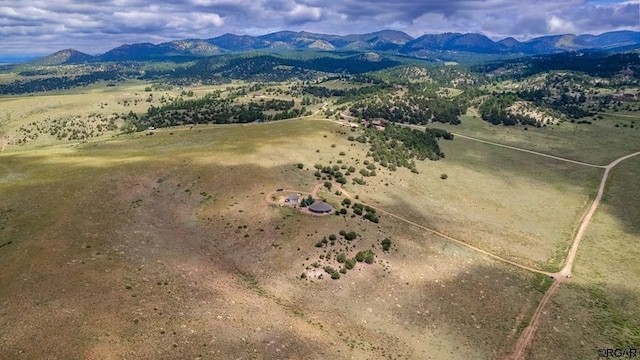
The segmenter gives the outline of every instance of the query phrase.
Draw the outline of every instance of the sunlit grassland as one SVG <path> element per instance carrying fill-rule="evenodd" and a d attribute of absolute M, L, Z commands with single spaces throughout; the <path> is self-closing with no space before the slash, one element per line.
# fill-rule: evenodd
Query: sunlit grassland
<path fill-rule="evenodd" d="M 439 161 L 418 163 L 419 175 L 411 175 L 404 169 L 399 170 L 402 175 L 392 175 L 381 182 L 378 178 L 367 179 L 372 185 L 362 190 L 364 198 L 373 200 L 382 207 L 418 222 L 505 257 L 549 270 L 557 269 L 563 260 L 578 222 L 595 194 L 595 190 L 603 170 L 581 166 L 458 138 L 451 141 L 439 141 L 447 157 Z M 447 174 L 447 180 L 440 179 L 442 174 Z M 380 173 L 387 174 L 384 168 Z"/>
<path fill-rule="evenodd" d="M 20 77 L 16 74 L 12 73 L 0 73 L 0 84 L 9 83 L 10 83 L 14 81 Z"/>
<path fill-rule="evenodd" d="M 498 262 L 384 215 L 379 224 L 347 216 L 311 217 L 265 203 L 264 195 L 279 186 L 308 192 L 315 184 L 313 164 L 363 163 L 366 147 L 346 140 L 351 130 L 329 121 L 293 120 L 261 124 L 178 127 L 80 143 L 0 152 L 0 238 L 9 244 L 0 248 L 2 302 L 15 311 L 0 317 L 0 345 L 7 354 L 37 354 L 31 338 L 38 338 L 38 348 L 67 358 L 83 354 L 120 357 L 130 354 L 141 357 L 197 357 L 206 344 L 222 357 L 259 355 L 322 359 L 408 357 L 493 358 L 507 353 L 542 295 L 535 275 Z M 326 252 L 313 246 L 319 238 L 344 229 L 355 230 L 363 237 L 352 244 L 360 249 L 376 249 L 377 264 L 360 265 L 339 280 L 300 280 L 302 270 Z M 400 169 L 385 179 L 400 182 L 421 177 Z M 387 254 L 380 249 L 380 240 L 390 236 L 396 246 Z M 366 187 L 348 185 L 349 190 L 367 199 Z M 271 341 L 288 346 L 276 353 Z M 441 164 L 427 161 L 420 168 Z M 409 192 L 406 201 L 414 202 Z"/>
<path fill-rule="evenodd" d="M 179 97 L 185 89 L 176 87 L 171 89 L 147 91 L 154 84 L 138 81 L 131 81 L 109 88 L 102 83 L 65 91 L 58 91 L 20 96 L 0 96 L 0 132 L 9 139 L 24 137 L 18 130 L 22 127 L 38 132 L 35 127 L 45 128 L 55 120 L 85 118 L 90 115 L 99 115 L 105 118 L 125 114 L 132 112 L 139 115 L 145 114 L 150 105 L 159 106 Z M 26 147 L 41 146 L 55 141 L 55 137 L 45 131 L 40 133 L 38 139 L 29 141 Z M 210 86 L 196 88 L 195 92 L 203 96 L 207 93 L 218 90 L 224 92 L 228 86 Z M 103 137 L 109 137 L 120 132 L 116 130 L 107 132 Z M 124 121 L 118 120 L 117 125 L 121 126 Z"/>
<path fill-rule="evenodd" d="M 151 103 L 145 102 L 150 94 L 144 92 L 144 84 L 136 84 L 122 85 L 118 87 L 105 87 L 103 83 L 101 87 L 89 87 L 75 90 L 79 93 L 69 92 L 53 92 L 22 96 L 6 96 L 0 97 L 0 118 L 9 119 L 4 125 L 6 131 L 32 122 L 63 117 L 72 117 L 86 115 L 92 113 L 107 115 L 132 111 L 138 113 L 145 112 Z M 162 95 L 169 96 L 177 96 L 177 93 L 154 93 L 156 105 Z"/>
<path fill-rule="evenodd" d="M 599 165 L 606 165 L 617 158 L 636 151 L 640 150 L 640 117 L 634 118 L 617 116 L 613 113 L 603 114 L 603 120 L 591 120 L 592 124 L 579 124 L 566 122 L 556 125 L 539 128 L 529 126 L 527 130 L 520 126 L 514 127 L 492 125 L 469 113 L 461 118 L 462 124 L 454 126 L 434 123 L 429 126 L 441 128 L 464 135 L 475 137 L 480 139 L 523 148 L 557 156 Z M 633 121 L 637 122 L 634 128 L 626 127 L 616 127 L 615 123 L 624 123 L 630 125 Z"/>
<path fill-rule="evenodd" d="M 640 290 L 638 279 L 640 272 L 640 206 L 640 158 L 631 158 L 621 163 L 612 170 L 600 208 L 596 212 L 578 251 L 574 268 L 572 283 L 561 286 L 548 315 L 544 318 L 531 351 L 531 359 L 545 359 L 551 356 L 563 358 L 588 358 L 597 356 L 597 349 L 616 348 L 636 348 L 640 342 Z"/>

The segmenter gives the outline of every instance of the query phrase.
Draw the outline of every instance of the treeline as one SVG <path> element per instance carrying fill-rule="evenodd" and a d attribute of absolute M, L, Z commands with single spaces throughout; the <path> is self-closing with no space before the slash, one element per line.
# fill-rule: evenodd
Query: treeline
<path fill-rule="evenodd" d="M 246 103 L 239 103 L 232 99 L 220 97 L 219 92 L 213 92 L 200 99 L 186 99 L 178 98 L 169 103 L 158 107 L 152 105 L 144 116 L 137 118 L 128 119 L 134 123 L 138 131 L 143 130 L 151 126 L 159 128 L 171 126 L 193 124 L 212 124 L 245 123 L 257 121 L 264 121 L 279 120 L 298 117 L 307 114 L 306 107 L 296 108 L 294 99 L 290 101 L 277 99 L 262 100 Z M 275 112 L 267 114 L 266 111 Z"/>
<path fill-rule="evenodd" d="M 314 96 L 323 98 L 336 97 L 344 96 L 346 92 L 346 89 L 330 89 L 326 87 L 322 86 L 306 86 L 303 90 L 304 92 Z"/>
<path fill-rule="evenodd" d="M 368 61 L 356 55 L 345 57 L 337 57 L 333 55 L 320 56 L 307 59 L 300 59 L 293 57 L 279 56 L 251 53 L 249 54 L 216 56 L 196 61 L 192 66 L 177 70 L 171 74 L 168 81 L 184 83 L 194 82 L 209 83 L 224 83 L 232 79 L 238 79 L 251 81 L 274 82 L 286 81 L 292 79 L 311 80 L 322 74 L 360 74 L 387 68 L 398 65 L 398 62 L 386 59 L 376 62 Z"/>
<path fill-rule="evenodd" d="M 124 80 L 127 78 L 118 72 L 108 71 L 106 72 L 96 72 L 89 74 L 74 76 L 68 76 L 41 78 L 35 79 L 16 80 L 10 83 L 4 84 L 0 84 L 0 94 L 6 94 L 15 95 L 40 92 L 69 89 L 76 87 L 80 87 L 87 86 L 100 81 L 108 81 L 112 82 Z"/>
<path fill-rule="evenodd" d="M 332 89 L 322 86 L 307 86 L 302 89 L 302 91 L 314 96 L 323 98 L 340 97 L 336 103 L 339 104 L 357 100 L 361 98 L 376 94 L 380 94 L 392 88 L 392 86 L 385 84 L 375 84 L 358 88 L 340 89 Z"/>
<path fill-rule="evenodd" d="M 446 99 L 434 98 L 436 99 L 405 99 L 393 101 L 389 101 L 385 103 L 374 103 L 370 104 L 362 103 L 357 103 L 349 108 L 350 114 L 355 117 L 366 119 L 377 118 L 382 118 L 393 122 L 425 125 L 430 122 L 449 123 L 455 125 L 460 123 L 459 117 L 467 108 L 459 102 Z"/>
<path fill-rule="evenodd" d="M 371 74 L 371 76 L 385 82 L 395 84 L 410 85 L 417 82 L 428 82 L 442 86 L 460 87 L 481 85 L 487 82 L 486 77 L 482 74 L 470 72 L 467 68 L 460 66 L 453 66 L 416 64 L 398 66 L 378 71 Z"/>
<path fill-rule="evenodd" d="M 624 70 L 634 69 L 637 71 L 640 67 L 640 55 L 636 53 L 629 53 L 609 54 L 602 52 L 596 52 L 583 51 L 554 54 L 549 54 L 511 60 L 496 61 L 478 65 L 471 67 L 471 70 L 479 74 L 485 74 L 500 71 L 495 77 L 496 80 L 501 81 L 511 79 L 520 79 L 537 74 L 552 71 L 576 71 L 593 76 L 606 77 L 612 77 L 617 75 Z"/>
<path fill-rule="evenodd" d="M 516 101 L 526 101 L 543 110 L 551 111 L 566 116 L 568 119 L 573 120 L 595 115 L 595 113 L 585 110 L 582 105 L 587 101 L 585 95 L 572 95 L 568 93 L 563 93 L 556 95 L 548 88 L 544 89 L 524 90 L 516 92 L 500 93 L 490 95 L 484 98 L 482 103 L 478 108 L 482 119 L 495 125 L 527 125 L 540 126 L 539 120 L 524 114 L 520 114 L 515 111 L 508 110 Z"/>

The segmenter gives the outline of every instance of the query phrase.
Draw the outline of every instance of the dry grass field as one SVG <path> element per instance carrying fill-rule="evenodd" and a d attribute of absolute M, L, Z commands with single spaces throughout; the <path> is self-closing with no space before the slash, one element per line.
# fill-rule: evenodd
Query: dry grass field
<path fill-rule="evenodd" d="M 441 128 L 464 135 L 472 136 L 480 139 L 523 148 L 566 158 L 598 165 L 605 165 L 622 156 L 637 150 L 637 144 L 640 140 L 640 117 L 625 117 L 612 113 L 603 115 L 603 119 L 592 121 L 592 124 L 579 124 L 564 122 L 558 125 L 539 128 L 529 127 L 526 131 L 521 127 L 495 126 L 483 121 L 479 117 L 475 117 L 473 111 L 461 118 L 462 124 L 455 126 L 444 124 L 436 124 L 432 126 Z M 633 124 L 633 128 L 629 127 Z"/>
<path fill-rule="evenodd" d="M 153 135 L 135 134 L 109 139 L 0 153 L 1 231 L 0 270 L 0 349 L 9 358 L 26 357 L 113 359 L 122 358 L 285 358 L 289 359 L 396 358 L 494 358 L 506 355 L 545 290 L 541 277 L 496 261 L 383 215 L 379 224 L 351 217 L 309 217 L 287 208 L 274 207 L 264 201 L 264 194 L 278 187 L 306 190 L 316 184 L 311 170 L 297 168 L 294 164 L 335 161 L 339 149 L 355 151 L 339 132 L 345 129 L 328 121 L 301 120 L 243 126 L 202 126 L 157 130 Z M 359 263 L 338 280 L 299 277 L 308 266 L 333 250 L 313 247 L 320 238 L 344 229 L 362 235 L 348 245 L 342 240 L 336 245 L 352 252 L 371 249 L 377 254 L 374 264 Z M 390 253 L 382 252 L 380 241 L 387 236 L 394 240 Z M 324 257 L 325 263 L 340 266 Z"/>
<path fill-rule="evenodd" d="M 308 193 L 317 185 L 315 164 L 363 168 L 369 146 L 346 140 L 356 133 L 348 125 L 313 117 L 247 125 L 196 125 L 117 135 L 115 131 L 84 141 L 59 142 L 45 136 L 22 146 L 5 146 L 0 153 L 0 353 L 2 358 L 173 359 L 177 358 L 224 359 L 503 359 L 509 354 L 551 282 L 548 277 L 502 262 L 381 212 L 379 224 L 348 215 L 309 216 L 290 208 L 270 204 L 265 198 L 278 187 Z M 546 271 L 557 271 L 562 265 L 578 224 L 595 195 L 603 170 L 460 138 L 440 142 L 445 159 L 417 163 L 418 175 L 402 167 L 394 172 L 380 166 L 364 186 L 348 182 L 342 190 L 369 204 L 512 261 Z M 634 157 L 613 169 L 602 203 L 579 250 L 572 280 L 562 284 L 545 312 L 527 359 L 596 358 L 596 348 L 640 345 L 636 251 L 640 230 L 637 195 L 640 161 Z M 634 118 L 608 115 L 590 125 L 569 124 L 530 130 L 491 126 L 468 115 L 460 126 L 437 125 L 457 133 L 600 165 L 637 150 L 638 129 L 613 126 L 617 123 L 633 124 Z M 151 104 L 143 83 L 112 88 L 95 87 L 40 96 L 0 98 L 0 134 L 11 138 L 19 127 L 51 118 L 100 113 L 142 112 L 165 96 L 178 96 L 182 90 L 154 91 Z M 337 260 L 341 252 L 350 258 L 367 249 L 375 252 L 374 263 L 357 262 L 352 270 Z M 345 196 L 335 188 L 317 194 L 338 209 Z M 196 96 L 229 86 L 192 88 Z M 351 242 L 337 234 L 342 230 L 358 233 Z M 344 271 L 334 281 L 324 266 Z M 317 246 L 323 238 L 338 235 L 335 241 Z M 382 240 L 392 239 L 390 251 L 383 251 Z M 336 89 L 348 85 L 334 80 Z M 315 113 L 323 105 L 310 106 Z"/>
<path fill-rule="evenodd" d="M 559 292 L 544 320 L 530 351 L 530 359 L 547 359 L 553 357 L 572 359 L 597 358 L 597 349 L 616 348 L 637 348 L 640 343 L 640 310 L 638 303 L 640 292 L 638 277 L 640 270 L 638 259 L 640 239 L 640 195 L 637 190 L 640 186 L 640 159 L 636 157 L 625 161 L 614 169 L 602 203 L 589 228 L 576 259 L 573 283 L 561 287 Z"/>
<path fill-rule="evenodd" d="M 109 130 L 97 131 L 96 126 L 101 123 L 106 126 L 107 119 L 131 112 L 138 114 L 146 112 L 150 105 L 161 106 L 163 101 L 178 98 L 184 89 L 179 88 L 145 91 L 150 84 L 134 81 L 114 87 L 108 87 L 101 83 L 85 87 L 28 96 L 8 96 L 0 97 L 0 135 L 5 137 L 7 144 L 15 144 L 18 140 L 27 138 L 26 145 L 46 145 L 57 137 L 49 132 L 51 127 L 56 121 L 69 121 L 77 119 L 75 128 L 81 131 L 94 132 L 98 138 L 109 138 L 119 131 Z M 197 96 L 203 96 L 207 93 L 217 90 L 224 91 L 228 88 L 242 85 L 235 83 L 216 86 L 199 87 L 189 88 Z M 119 119 L 115 122 L 118 127 L 124 123 Z"/>
<path fill-rule="evenodd" d="M 476 142 L 461 138 L 450 141 L 439 141 L 447 158 L 436 162 L 418 162 L 419 175 L 412 174 L 406 169 L 400 169 L 394 174 L 381 167 L 376 178 L 367 178 L 368 185 L 347 187 L 377 205 L 409 219 L 499 255 L 528 265 L 532 265 L 552 271 L 558 270 L 571 242 L 573 233 L 596 191 L 596 187 L 603 173 L 603 169 L 587 167 Z M 447 180 L 440 179 L 441 174 L 447 174 Z"/>

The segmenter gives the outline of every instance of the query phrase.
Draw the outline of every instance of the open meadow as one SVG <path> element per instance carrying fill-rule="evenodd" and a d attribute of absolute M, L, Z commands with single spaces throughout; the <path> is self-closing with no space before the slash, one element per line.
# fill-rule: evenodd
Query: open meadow
<path fill-rule="evenodd" d="M 640 297 L 640 287 L 637 280 L 640 269 L 638 260 L 640 239 L 640 196 L 637 191 L 640 186 L 640 158 L 636 157 L 619 164 L 613 171 L 600 207 L 593 220 L 578 253 L 575 266 L 573 283 L 561 288 L 546 315 L 530 352 L 530 359 L 547 359 L 553 356 L 576 359 L 598 357 L 598 349 L 624 349 L 637 348 L 640 343 L 640 311 L 638 305 Z"/>
<path fill-rule="evenodd" d="M 640 132 L 633 114 L 607 113 L 591 124 L 564 123 L 540 128 L 493 126 L 467 113 L 459 125 L 429 124 L 462 135 L 436 141 L 445 156 L 437 161 L 415 160 L 415 167 L 392 167 L 373 160 L 374 144 L 357 140 L 367 132 L 360 126 L 336 120 L 342 116 L 332 98 L 311 97 L 303 117 L 275 121 L 251 120 L 245 124 L 190 124 L 138 131 L 127 128 L 122 114 L 138 115 L 176 99 L 196 99 L 215 91 L 221 99 L 232 98 L 240 108 L 273 100 L 302 102 L 290 83 L 269 84 L 257 90 L 247 81 L 214 86 L 156 88 L 136 81 L 112 87 L 101 85 L 37 95 L 0 97 L 0 352 L 10 358 L 36 358 L 45 353 L 51 358 L 122 359 L 228 358 L 269 359 L 503 359 L 510 355 L 567 258 L 577 230 L 595 197 L 607 163 L 638 150 Z M 601 204 L 578 251 L 572 278 L 563 279 L 543 314 L 526 359 L 596 357 L 596 348 L 640 345 L 636 257 L 640 231 L 637 194 L 640 160 L 633 157 L 612 168 Z M 283 200 L 308 194 L 331 205 L 337 213 L 315 217 L 285 204 Z M 336 78 L 320 84 L 336 91 L 363 86 Z M 263 115 L 281 114 L 282 109 L 265 108 Z M 60 128 L 54 120 L 72 121 Z M 486 141 L 526 150 L 497 146 Z"/>
<path fill-rule="evenodd" d="M 1 231 L 0 257 L 1 275 L 0 347 L 5 355 L 34 357 L 42 351 L 60 358 L 183 358 L 192 357 L 323 358 L 492 358 L 506 356 L 548 284 L 543 277 L 499 262 L 382 214 L 378 224 L 348 216 L 308 217 L 292 209 L 269 205 L 263 197 L 278 186 L 309 192 L 316 182 L 311 170 L 314 163 L 336 161 L 338 150 L 349 151 L 362 161 L 366 153 L 350 145 L 342 132 L 347 128 L 328 121 L 300 120 L 241 126 L 201 126 L 172 128 L 93 141 L 0 153 Z M 370 249 L 376 253 L 373 264 L 360 263 L 334 281 L 321 267 L 342 267 L 336 260 L 339 251 L 351 256 Z M 335 245 L 314 246 L 321 238 L 344 230 L 359 233 L 357 240 L 336 239 Z M 380 243 L 385 237 L 393 240 L 387 253 Z M 367 200 L 366 190 L 347 188 Z"/>
<path fill-rule="evenodd" d="M 558 270 L 571 242 L 573 233 L 590 201 L 594 196 L 597 183 L 602 174 L 602 169 L 586 167 L 476 142 L 461 138 L 457 138 L 452 141 L 440 141 L 447 158 L 436 162 L 418 163 L 419 175 L 414 175 L 403 169 L 404 173 L 398 177 L 392 176 L 384 182 L 373 181 L 363 192 L 383 208 L 499 255 L 528 265 L 552 271 Z M 441 179 L 442 174 L 448 175 L 446 180 Z"/>
<path fill-rule="evenodd" d="M 602 357 L 617 349 L 632 355 L 636 353 L 640 338 L 640 314 L 637 306 L 640 296 L 637 279 L 638 233 L 640 218 L 637 193 L 640 163 L 636 156 L 627 159 L 612 168 L 600 203 L 580 245 L 570 279 L 563 279 L 558 291 L 552 294 L 550 302 L 542 311 L 537 331 L 522 357 L 528 359 L 546 359 L 555 358 L 578 359 Z M 506 127 L 492 128 L 476 118 L 467 117 L 458 131 L 447 125 L 441 127 L 476 138 L 594 164 L 604 165 L 624 156 L 638 152 L 639 137 L 636 124 L 640 117 L 635 113 L 609 112 L 590 124 L 563 123 L 557 126 L 529 129 Z M 569 172 L 571 183 L 578 183 L 582 176 L 577 173 Z M 559 212 L 548 224 L 556 223 L 562 217 Z M 588 168 L 580 165 L 584 172 Z"/>
<path fill-rule="evenodd" d="M 523 127 L 503 126 L 496 126 L 483 121 L 472 112 L 468 112 L 465 116 L 461 116 L 461 125 L 435 124 L 433 126 L 463 135 L 471 136 L 479 139 L 536 151 L 543 153 L 597 165 L 605 165 L 620 157 L 637 150 L 637 146 L 640 136 L 640 117 L 632 115 L 625 116 L 615 113 L 608 113 L 602 114 L 602 119 L 592 120 L 590 124 L 582 124 L 565 122 L 555 125 L 537 128 L 530 126 L 525 131 Z"/>

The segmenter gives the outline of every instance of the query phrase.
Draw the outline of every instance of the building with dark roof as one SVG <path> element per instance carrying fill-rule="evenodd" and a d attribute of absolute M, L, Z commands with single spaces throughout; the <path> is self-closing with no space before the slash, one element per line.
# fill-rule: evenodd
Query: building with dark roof
<path fill-rule="evenodd" d="M 333 211 L 333 207 L 330 205 L 324 202 L 316 202 L 308 207 L 311 212 L 321 214 L 331 213 Z"/>

